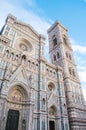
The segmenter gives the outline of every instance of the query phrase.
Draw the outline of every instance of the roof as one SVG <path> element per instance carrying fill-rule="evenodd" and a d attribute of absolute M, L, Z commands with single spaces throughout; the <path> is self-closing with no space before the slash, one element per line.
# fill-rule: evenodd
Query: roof
<path fill-rule="evenodd" d="M 65 30 L 68 31 L 67 28 L 66 28 L 58 21 L 56 21 L 47 31 L 48 33 L 52 31 L 55 27 L 59 25 L 60 26 Z"/>

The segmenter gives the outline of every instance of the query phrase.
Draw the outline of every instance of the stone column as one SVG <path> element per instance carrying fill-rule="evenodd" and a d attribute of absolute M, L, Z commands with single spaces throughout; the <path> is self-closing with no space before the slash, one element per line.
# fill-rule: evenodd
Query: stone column
<path fill-rule="evenodd" d="M 29 100 L 29 104 L 28 109 L 27 112 L 28 110 L 27 116 L 28 114 L 27 121 L 27 126 L 26 130 L 32 130 L 33 123 L 33 119 L 34 105 L 34 89 L 32 87 L 31 90 L 29 97 L 30 95 Z"/>

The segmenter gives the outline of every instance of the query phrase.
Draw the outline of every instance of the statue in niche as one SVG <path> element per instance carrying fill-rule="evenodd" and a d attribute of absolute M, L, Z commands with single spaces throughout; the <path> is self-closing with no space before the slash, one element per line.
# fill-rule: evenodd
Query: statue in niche
<path fill-rule="evenodd" d="M 34 84 L 33 80 L 34 81 L 33 73 L 32 72 L 29 76 L 29 81 L 31 86 L 35 85 Z"/>
<path fill-rule="evenodd" d="M 45 98 L 43 98 L 42 101 L 42 109 L 45 109 Z"/>
<path fill-rule="evenodd" d="M 22 130 L 26 130 L 26 121 L 27 120 L 23 119 L 22 124 Z"/>

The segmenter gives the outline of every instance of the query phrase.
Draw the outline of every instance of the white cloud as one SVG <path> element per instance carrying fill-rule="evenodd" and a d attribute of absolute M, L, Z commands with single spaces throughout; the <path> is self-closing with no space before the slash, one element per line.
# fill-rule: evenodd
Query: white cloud
<path fill-rule="evenodd" d="M 81 46 L 77 41 L 72 38 L 70 38 L 72 45 L 73 51 L 76 52 L 86 54 L 86 46 Z"/>
<path fill-rule="evenodd" d="M 82 53 L 85 53 L 86 55 L 86 46 L 74 45 L 72 45 L 74 51 Z"/>
<path fill-rule="evenodd" d="M 49 28 L 50 24 L 50 23 L 46 21 L 43 17 L 36 14 L 30 10 L 27 10 L 22 7 L 18 7 L 12 4 L 13 3 L 9 3 L 5 1 L 3 2 L 1 2 L 0 7 L 0 19 L 2 19 L 1 23 L 0 24 L 1 27 L 2 25 L 3 24 L 5 19 L 7 16 L 7 14 L 11 13 L 17 17 L 24 22 L 28 23 L 33 26 L 35 30 L 37 30 L 38 33 L 43 33 L 41 34 L 46 35 L 46 30 Z M 29 2 L 32 0 L 28 1 Z"/>
<path fill-rule="evenodd" d="M 78 72 L 80 79 L 80 81 L 85 83 L 86 85 L 86 63 L 85 58 L 83 61 L 83 59 L 79 61 L 78 60 L 77 65 Z M 77 57 L 79 57 L 78 55 Z M 76 59 L 76 61 L 77 61 L 77 60 Z"/>
<path fill-rule="evenodd" d="M 79 45 L 79 43 L 75 40 L 71 38 L 70 37 L 71 41 L 73 50 L 74 51 L 75 61 L 77 65 L 78 72 L 81 84 L 82 84 L 83 93 L 85 98 L 85 102 L 86 100 L 86 46 L 83 46 Z"/>
<path fill-rule="evenodd" d="M 78 72 L 80 77 L 80 79 L 82 82 L 86 82 L 86 70 L 82 71 L 83 72 L 80 71 Z"/>

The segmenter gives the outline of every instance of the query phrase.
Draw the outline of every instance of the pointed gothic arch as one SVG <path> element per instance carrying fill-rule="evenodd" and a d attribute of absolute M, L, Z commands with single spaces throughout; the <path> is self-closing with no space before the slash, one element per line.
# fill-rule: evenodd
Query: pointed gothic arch
<path fill-rule="evenodd" d="M 54 116 L 54 118 L 57 114 L 57 107 L 55 105 L 51 105 L 53 106 L 50 106 L 49 110 L 49 114 L 50 116 Z"/>
<path fill-rule="evenodd" d="M 14 82 L 16 83 L 13 83 L 9 86 L 8 93 L 7 97 L 12 91 L 17 89 L 18 90 L 22 92 L 20 93 L 24 92 L 23 95 L 24 93 L 27 98 L 29 95 L 29 89 L 27 85 L 20 82 Z"/>
<path fill-rule="evenodd" d="M 8 106 L 6 110 L 5 109 L 6 113 L 6 117 L 5 121 L 6 123 L 5 130 L 7 130 L 8 126 L 10 130 L 11 124 L 11 122 L 15 122 L 13 121 L 17 122 L 18 125 L 16 129 L 18 130 L 19 129 L 26 128 L 26 125 L 29 125 L 25 122 L 27 122 L 27 118 L 26 117 L 30 115 L 27 115 L 26 111 L 27 112 L 26 110 L 25 112 L 26 108 L 26 104 L 29 108 L 28 103 L 28 98 L 29 94 L 27 88 L 27 86 L 21 83 L 17 82 L 13 84 L 11 84 L 11 86 L 9 88 L 7 96 L 7 101 L 6 99 L 7 103 L 7 107 Z M 18 110 L 19 113 L 18 120 L 13 120 L 17 118 L 15 114 Z M 9 115 L 10 117 L 9 112 L 10 110 L 14 112 L 11 113 L 12 120 L 9 120 Z M 22 125 L 19 125 L 20 124 Z"/>
<path fill-rule="evenodd" d="M 25 88 L 19 85 L 14 85 L 16 86 L 11 87 L 8 93 L 7 98 L 9 100 L 15 102 L 21 102 L 26 101 L 26 100 L 28 97 L 27 90 L 26 92 Z"/>
<path fill-rule="evenodd" d="M 58 119 L 56 119 L 57 113 L 57 107 L 54 105 L 50 106 L 50 107 L 48 111 L 49 115 L 49 130 L 53 130 L 51 129 L 56 130 L 57 128 L 57 124 L 56 126 L 57 122 L 56 120 Z"/>

